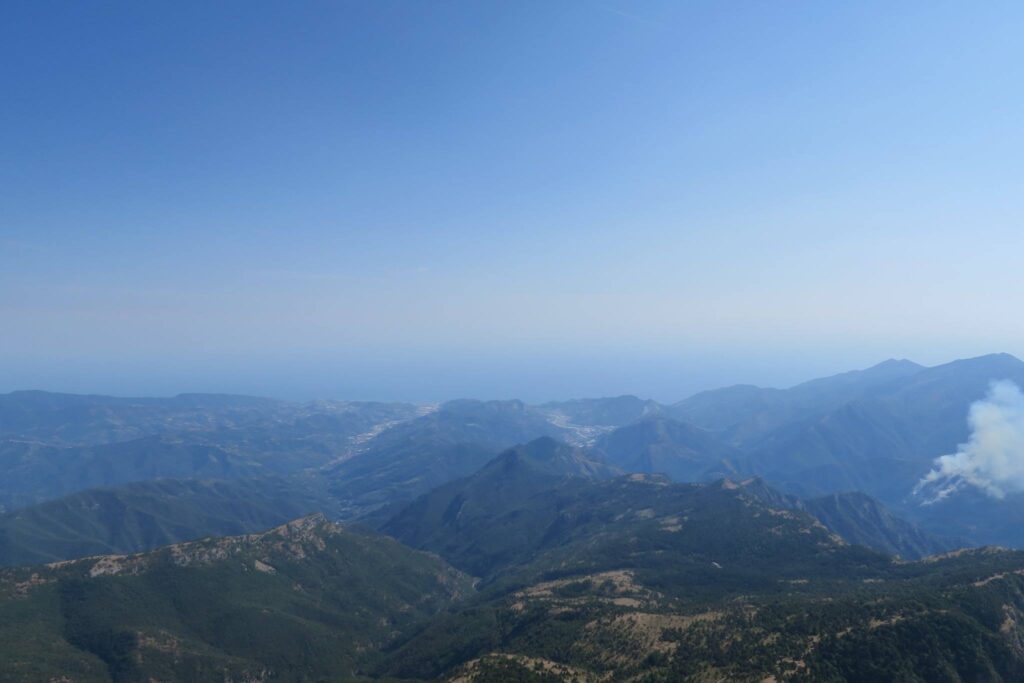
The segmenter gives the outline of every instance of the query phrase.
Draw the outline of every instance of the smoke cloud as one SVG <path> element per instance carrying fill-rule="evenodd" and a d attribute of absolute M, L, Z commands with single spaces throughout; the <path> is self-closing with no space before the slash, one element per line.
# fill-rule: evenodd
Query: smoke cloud
<path fill-rule="evenodd" d="M 985 399 L 974 402 L 969 409 L 968 420 L 971 431 L 968 441 L 960 445 L 956 454 L 944 455 L 935 460 L 935 468 L 918 483 L 914 493 L 926 492 L 932 502 L 940 501 L 966 486 L 976 487 L 995 499 L 1003 499 L 1007 494 L 1024 491 L 1024 394 L 1015 382 L 1003 380 L 993 382 Z"/>

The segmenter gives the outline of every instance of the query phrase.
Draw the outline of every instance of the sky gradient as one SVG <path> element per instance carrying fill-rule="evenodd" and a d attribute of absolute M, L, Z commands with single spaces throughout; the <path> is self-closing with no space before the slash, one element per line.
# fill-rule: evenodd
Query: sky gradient
<path fill-rule="evenodd" d="M 899 356 L 929 364 L 1001 350 L 1024 356 L 1024 40 L 1024 6 L 1018 3 L 417 2 L 247 2 L 210 3 L 7 2 L 0 14 L 0 391 L 27 388 L 124 394 L 226 391 L 278 396 L 434 400 L 459 396 L 548 398 L 629 393 L 676 401 L 699 389 L 739 382 L 782 385 Z"/>

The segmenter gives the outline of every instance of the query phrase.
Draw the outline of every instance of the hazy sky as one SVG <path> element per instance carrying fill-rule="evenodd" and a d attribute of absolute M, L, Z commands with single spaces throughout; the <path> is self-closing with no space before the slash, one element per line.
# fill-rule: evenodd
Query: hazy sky
<path fill-rule="evenodd" d="M 1024 3 L 914 2 L 429 2 L 33 2 L 0 4 L 0 391 L 22 388 L 137 394 L 222 390 L 302 398 L 316 396 L 433 400 L 458 396 L 543 398 L 634 393 L 672 401 L 702 388 L 741 381 L 780 385 L 897 356 L 932 363 L 995 351 L 1024 354 Z"/>

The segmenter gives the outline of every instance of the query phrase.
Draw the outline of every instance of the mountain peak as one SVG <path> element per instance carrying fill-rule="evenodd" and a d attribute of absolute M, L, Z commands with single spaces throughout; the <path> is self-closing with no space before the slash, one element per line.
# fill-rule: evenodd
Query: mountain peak
<path fill-rule="evenodd" d="M 550 437 L 544 436 L 524 444 L 513 447 L 502 453 L 481 470 L 480 474 L 498 469 L 507 474 L 510 470 L 522 468 L 542 475 L 567 476 L 580 476 L 588 478 L 606 478 L 619 474 L 616 470 L 602 462 L 590 458 L 583 450 Z"/>
<path fill-rule="evenodd" d="M 323 525 L 333 525 L 322 512 L 317 512 L 288 522 L 265 532 L 250 536 L 261 540 L 273 535 L 285 538 L 295 539 L 306 537 L 315 532 Z"/>
<path fill-rule="evenodd" d="M 998 352 L 953 362 L 972 363 L 987 363 L 985 362 L 997 363 L 1022 364 L 1024 361 L 1009 353 L 1003 352 Z"/>
<path fill-rule="evenodd" d="M 1010 368 L 1017 369 L 1024 365 L 1024 362 L 1011 354 L 1003 352 L 999 352 L 968 358 L 956 360 L 930 368 L 936 370 L 942 368 L 954 369 L 959 368 L 988 368 L 997 369 Z"/>
<path fill-rule="evenodd" d="M 143 573 L 163 560 L 169 559 L 175 566 L 201 566 L 214 564 L 252 551 L 258 554 L 273 552 L 283 553 L 296 559 L 301 559 L 311 552 L 324 549 L 326 537 L 343 533 L 342 527 L 329 521 L 323 513 L 315 513 L 286 523 L 263 532 L 238 536 L 216 537 L 174 544 L 146 552 L 127 555 L 104 555 L 52 563 L 46 566 L 54 570 L 71 566 L 81 566 L 90 577 L 105 575 L 131 575 Z"/>
<path fill-rule="evenodd" d="M 920 370 L 926 367 L 908 359 L 902 359 L 890 358 L 866 369 L 866 371 L 889 370 Z"/>

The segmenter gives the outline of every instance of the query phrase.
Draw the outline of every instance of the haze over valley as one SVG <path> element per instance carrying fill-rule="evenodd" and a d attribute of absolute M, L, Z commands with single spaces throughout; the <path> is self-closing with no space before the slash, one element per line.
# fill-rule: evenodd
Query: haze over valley
<path fill-rule="evenodd" d="M 155 2 L 36 0 L 0 6 L 0 683 L 1019 683 L 1024 669 L 1024 128 L 1024 5 L 1017 3 L 678 2 L 671 0 L 243 0 Z"/>
<path fill-rule="evenodd" d="M 0 600 L 7 604 L 0 643 L 15 680 L 76 672 L 74 680 L 132 680 L 142 675 L 287 678 L 297 669 L 315 675 L 425 679 L 550 675 L 562 678 L 713 675 L 743 680 L 772 675 L 794 679 L 864 665 L 850 659 L 849 643 L 876 643 L 879 628 L 898 643 L 909 623 L 934 635 L 940 658 L 926 665 L 902 651 L 865 672 L 983 670 L 1010 680 L 1022 664 L 1005 628 L 975 616 L 988 585 L 1014 591 L 1024 566 L 1024 546 L 1020 396 L 1024 363 L 1005 353 L 927 367 L 899 359 L 779 390 L 738 384 L 665 404 L 629 395 L 528 404 L 517 400 L 459 400 L 423 405 L 322 400 L 303 403 L 231 395 L 189 394 L 166 398 L 128 398 L 21 391 L 0 396 L 0 506 L 0 563 L 14 568 L 0 571 Z M 940 585 L 960 596 L 946 606 L 920 607 L 912 596 Z M 358 592 L 368 602 L 356 612 L 390 625 L 377 633 L 346 617 Z M 311 590 L 335 605 L 292 626 Z M 280 628 L 303 643 L 302 661 L 284 640 L 253 647 Z M 818 621 L 778 631 L 792 610 L 815 613 Z M 748 648 L 766 629 L 777 634 L 778 649 Z M 707 638 L 719 630 L 734 640 L 724 653 Z M 548 633 L 545 613 L 559 614 L 557 644 Z M 939 622 L 960 611 L 953 641 Z M 1008 620 L 1024 607 L 1008 597 L 1000 612 Z M 597 642 L 626 653 L 607 660 Z M 982 638 L 965 654 L 959 637 Z M 872 608 L 862 601 L 863 585 L 872 585 Z M 55 644 L 41 651 L 38 630 Z M 245 606 L 259 594 L 260 614 Z"/>

